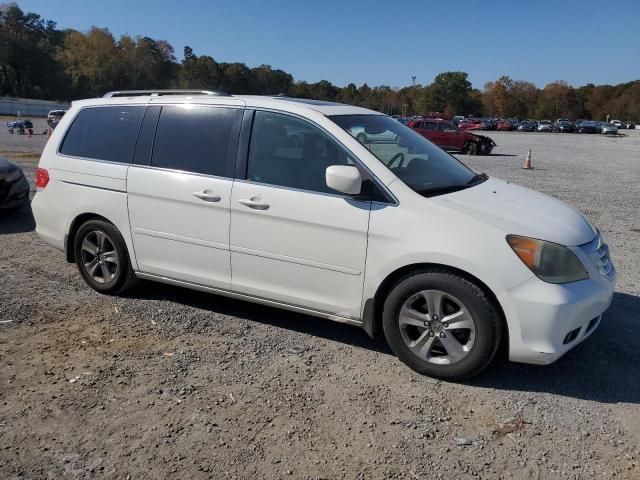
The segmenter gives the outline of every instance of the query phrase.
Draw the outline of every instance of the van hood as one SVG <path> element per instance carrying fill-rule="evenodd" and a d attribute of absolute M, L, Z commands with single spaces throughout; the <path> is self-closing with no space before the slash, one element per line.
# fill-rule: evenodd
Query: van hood
<path fill-rule="evenodd" d="M 490 178 L 484 182 L 474 187 L 449 194 L 431 198 L 442 205 L 483 220 L 502 230 L 507 234 L 514 234 L 549 241 L 567 246 L 576 246 L 590 242 L 597 232 L 581 213 L 559 200 L 535 191 L 494 178 Z"/>

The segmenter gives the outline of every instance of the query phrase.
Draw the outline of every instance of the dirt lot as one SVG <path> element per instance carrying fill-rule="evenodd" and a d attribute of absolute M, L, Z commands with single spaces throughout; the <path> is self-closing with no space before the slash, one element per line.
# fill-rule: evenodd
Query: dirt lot
<path fill-rule="evenodd" d="M 89 290 L 62 254 L 46 246 L 33 232 L 34 222 L 29 209 L 0 218 L 0 322 L 0 428 L 0 479 L 81 478 L 282 478 L 529 479 L 640 478 L 640 324 L 640 196 L 640 130 L 617 139 L 595 135 L 490 133 L 499 145 L 491 157 L 460 157 L 475 169 L 549 193 L 579 208 L 601 229 L 610 244 L 619 273 L 618 292 L 600 328 L 590 339 L 552 366 L 538 367 L 500 362 L 479 378 L 463 385 L 439 382 L 414 374 L 393 357 L 382 340 L 371 340 L 358 328 L 163 285 L 145 284 L 125 298 L 106 297 Z M 11 138 L 0 132 L 0 149 L 18 160 L 32 180 L 36 162 L 27 152 L 37 151 L 42 139 Z M 535 171 L 520 169 L 527 148 L 532 148 Z M 456 446 L 455 436 L 469 437 L 472 445 Z"/>

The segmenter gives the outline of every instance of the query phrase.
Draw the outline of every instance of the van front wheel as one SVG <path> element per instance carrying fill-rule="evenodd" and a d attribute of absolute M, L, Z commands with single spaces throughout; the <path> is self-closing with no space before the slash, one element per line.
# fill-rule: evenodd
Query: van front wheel
<path fill-rule="evenodd" d="M 401 361 L 417 372 L 436 378 L 455 380 L 462 380 L 476 375 L 489 365 L 498 348 L 502 334 L 502 321 L 494 306 L 483 290 L 465 278 L 446 271 L 427 271 L 410 275 L 399 281 L 387 297 L 383 311 L 383 327 L 386 338 L 391 348 Z"/>
<path fill-rule="evenodd" d="M 132 287 L 136 281 L 130 262 L 125 242 L 120 233 L 112 224 L 101 220 L 89 220 L 78 229 L 74 239 L 74 255 L 79 272 L 87 284 L 96 291 L 106 294 L 119 294 Z"/>

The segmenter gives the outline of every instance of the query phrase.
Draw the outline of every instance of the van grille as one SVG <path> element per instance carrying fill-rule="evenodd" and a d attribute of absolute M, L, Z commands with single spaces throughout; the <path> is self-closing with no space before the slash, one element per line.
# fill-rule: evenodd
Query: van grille
<path fill-rule="evenodd" d="M 614 268 L 610 258 L 609 246 L 604 242 L 600 233 L 599 232 L 594 240 L 588 244 L 584 246 L 587 253 L 601 274 L 611 280 L 614 272 Z"/>

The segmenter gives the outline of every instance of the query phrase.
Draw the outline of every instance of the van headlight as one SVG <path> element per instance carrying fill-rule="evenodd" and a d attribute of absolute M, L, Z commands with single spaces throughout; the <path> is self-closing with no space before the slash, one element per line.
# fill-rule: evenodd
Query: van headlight
<path fill-rule="evenodd" d="M 587 279 L 589 275 L 580 261 L 569 248 L 555 243 L 516 235 L 507 235 L 506 240 L 515 253 L 526 266 L 539 278 L 547 283 L 562 284 Z"/>

